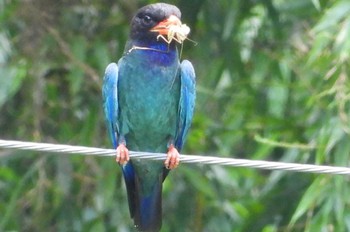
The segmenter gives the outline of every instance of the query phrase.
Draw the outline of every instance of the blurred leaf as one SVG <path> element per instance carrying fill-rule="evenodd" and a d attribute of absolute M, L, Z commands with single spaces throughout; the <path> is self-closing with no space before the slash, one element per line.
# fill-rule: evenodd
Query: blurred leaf
<path fill-rule="evenodd" d="M 339 25 L 339 22 L 345 17 L 349 15 L 350 11 L 350 2 L 346 0 L 340 0 L 342 1 L 337 1 L 331 8 L 326 11 L 326 13 L 316 25 L 313 29 L 316 32 L 320 32 L 330 27 Z"/>
<path fill-rule="evenodd" d="M 0 109 L 4 103 L 10 98 L 17 93 L 18 89 L 19 90 L 26 75 L 27 69 L 26 71 L 26 66 L 23 62 L 19 62 L 21 63 L 18 63 L 17 67 L 4 67 L 0 66 L 0 74 L 1 72 L 0 81 Z"/>
<path fill-rule="evenodd" d="M 278 231 L 276 227 L 277 226 L 269 225 L 265 227 L 264 227 L 262 231 L 263 232 L 277 232 Z"/>
<path fill-rule="evenodd" d="M 204 178 L 200 178 L 202 174 L 197 171 L 194 171 L 186 167 L 187 168 L 183 168 L 182 172 L 183 171 L 186 177 L 186 178 L 192 186 L 203 194 L 210 198 L 215 196 L 214 190 L 212 188 L 209 183 L 208 179 Z"/>
<path fill-rule="evenodd" d="M 321 202 L 328 197 L 327 196 L 328 191 L 326 191 L 327 186 L 327 182 L 325 178 L 326 177 L 320 176 L 314 180 L 312 184 L 307 190 L 303 196 L 301 200 L 290 221 L 290 225 L 294 225 L 300 218 L 302 216 L 309 210 L 314 208 L 317 203 Z"/>
<path fill-rule="evenodd" d="M 316 9 L 320 11 L 321 9 L 321 5 L 319 1 L 320 0 L 312 0 L 312 2 L 314 5 Z"/>
<path fill-rule="evenodd" d="M 22 192 L 24 187 L 27 183 L 28 180 L 33 174 L 35 172 L 42 161 L 43 160 L 40 160 L 34 164 L 27 170 L 25 174 L 20 180 L 17 184 L 13 192 L 12 193 L 11 198 L 7 201 L 5 212 L 4 211 L 2 217 L 0 220 L 0 231 L 4 231 L 14 212 L 17 205 L 17 200 L 20 196 Z"/>

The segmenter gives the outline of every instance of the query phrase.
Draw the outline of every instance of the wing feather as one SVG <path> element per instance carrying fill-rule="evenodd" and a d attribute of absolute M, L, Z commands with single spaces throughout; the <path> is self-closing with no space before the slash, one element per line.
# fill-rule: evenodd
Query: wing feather
<path fill-rule="evenodd" d="M 177 131 L 175 139 L 175 146 L 179 151 L 183 147 L 188 131 L 191 125 L 194 111 L 195 101 L 196 96 L 195 87 L 195 73 L 194 69 L 192 65 L 188 60 L 184 60 L 180 65 L 181 92 L 180 94 L 179 107 L 178 124 Z"/>
<path fill-rule="evenodd" d="M 118 118 L 119 113 L 118 94 L 118 67 L 116 63 L 111 63 L 106 68 L 104 77 L 103 82 L 103 88 L 102 92 L 103 98 L 103 106 L 109 135 L 113 144 L 114 148 L 116 148 L 118 143 L 119 129 L 119 123 Z"/>

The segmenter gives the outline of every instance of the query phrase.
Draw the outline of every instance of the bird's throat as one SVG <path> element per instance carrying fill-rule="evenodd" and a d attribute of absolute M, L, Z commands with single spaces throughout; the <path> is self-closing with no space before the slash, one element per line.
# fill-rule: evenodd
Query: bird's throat
<path fill-rule="evenodd" d="M 151 43 L 147 44 L 143 43 L 132 43 L 132 44 L 126 52 L 126 54 L 135 54 L 142 56 L 147 60 L 154 64 L 156 64 L 166 66 L 173 64 L 178 58 L 178 54 L 176 46 L 174 44 L 170 44 L 157 42 L 158 43 Z"/>

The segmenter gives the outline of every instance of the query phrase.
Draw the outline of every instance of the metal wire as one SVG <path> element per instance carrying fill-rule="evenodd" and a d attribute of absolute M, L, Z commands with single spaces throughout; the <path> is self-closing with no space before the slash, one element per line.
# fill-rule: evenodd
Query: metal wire
<path fill-rule="evenodd" d="M 237 167 L 255 168 L 259 169 L 289 171 L 311 173 L 315 173 L 341 175 L 350 175 L 350 167 L 342 167 L 328 166 L 305 164 L 266 161 L 241 159 L 193 155 L 186 155 L 180 154 L 180 162 L 185 163 L 194 163 L 214 165 L 232 166 Z M 41 143 L 27 142 L 8 140 L 0 140 L 0 148 L 26 150 L 48 152 L 58 153 L 75 154 L 98 156 L 115 156 L 116 154 L 115 150 L 111 149 L 107 149 L 79 146 L 63 145 L 59 144 Z M 156 160 L 165 160 L 167 154 L 158 153 L 140 152 L 130 151 L 129 154 L 131 158 L 149 159 Z"/>

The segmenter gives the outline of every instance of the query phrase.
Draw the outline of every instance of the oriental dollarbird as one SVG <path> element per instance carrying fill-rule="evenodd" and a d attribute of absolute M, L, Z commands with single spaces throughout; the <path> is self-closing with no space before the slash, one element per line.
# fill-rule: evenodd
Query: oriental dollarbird
<path fill-rule="evenodd" d="M 180 63 L 177 44 L 181 44 L 187 37 L 190 30 L 186 25 L 181 23 L 181 11 L 175 6 L 163 3 L 156 3 L 140 8 L 132 19 L 130 36 L 125 48 L 124 54 L 118 62 L 109 64 L 106 69 L 103 84 L 103 95 L 104 111 L 110 138 L 116 151 L 116 161 L 120 164 L 126 184 L 130 214 L 138 231 L 159 231 L 162 223 L 162 183 L 170 171 L 179 165 L 179 152 L 182 148 L 192 120 L 195 102 L 195 73 L 192 65 L 187 59 Z M 133 158 L 129 160 L 129 149 L 133 151 L 167 153 L 166 162 Z"/>

